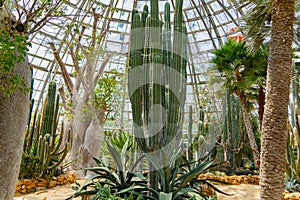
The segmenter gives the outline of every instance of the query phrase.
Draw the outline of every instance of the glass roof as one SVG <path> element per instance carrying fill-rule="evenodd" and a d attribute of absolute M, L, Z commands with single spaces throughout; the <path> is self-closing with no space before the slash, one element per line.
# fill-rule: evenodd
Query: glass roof
<path fill-rule="evenodd" d="M 131 10 L 136 7 L 140 12 L 145 4 L 150 5 L 150 0 L 100 0 L 96 1 L 90 0 L 70 0 L 68 4 L 64 4 L 61 9 L 65 14 L 60 16 L 54 17 L 40 30 L 31 35 L 30 40 L 32 46 L 29 50 L 29 60 L 33 68 L 34 86 L 33 97 L 36 102 L 40 102 L 47 87 L 47 82 L 51 80 L 55 80 L 59 83 L 63 84 L 60 69 L 55 60 L 49 45 L 50 41 L 54 43 L 67 68 L 69 73 L 74 73 L 71 56 L 68 52 L 67 41 L 72 41 L 72 30 L 68 29 L 69 26 L 81 22 L 87 27 L 85 34 L 91 33 L 93 20 L 92 8 L 96 8 L 96 12 L 100 14 L 100 18 L 97 26 L 99 32 L 106 31 L 105 38 L 102 46 L 105 51 L 115 53 L 104 70 L 116 69 L 121 72 L 125 72 L 128 53 L 129 40 L 131 17 Z M 202 87 L 207 78 L 206 72 L 210 65 L 210 60 L 212 56 L 211 51 L 219 47 L 223 44 L 229 34 L 239 26 L 239 20 L 243 13 L 237 9 L 235 0 L 184 0 L 183 10 L 184 20 L 188 33 L 188 53 L 189 57 L 188 68 L 188 73 L 187 104 L 193 104 L 196 98 L 194 90 L 198 87 Z M 161 16 L 159 17 L 163 17 L 163 6 L 166 2 L 170 2 L 171 6 L 171 19 L 172 21 L 175 0 L 159 0 Z M 123 116 L 130 118 L 130 105 L 125 104 Z M 99 56 L 99 64 L 104 59 Z M 123 95 L 126 100 L 128 103 L 128 97 Z"/>

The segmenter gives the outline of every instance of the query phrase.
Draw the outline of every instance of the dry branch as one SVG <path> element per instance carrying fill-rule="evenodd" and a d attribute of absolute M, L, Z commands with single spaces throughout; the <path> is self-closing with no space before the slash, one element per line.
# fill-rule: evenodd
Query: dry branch
<path fill-rule="evenodd" d="M 107 56 L 103 61 L 100 67 L 100 68 L 97 73 L 94 79 L 94 87 L 96 87 L 98 81 L 103 72 L 105 67 L 109 61 L 112 55 L 113 54 L 108 54 Z"/>
<path fill-rule="evenodd" d="M 69 73 L 67 71 L 66 67 L 58 53 L 53 43 L 49 43 L 50 45 L 50 47 L 54 55 L 55 59 L 60 67 L 61 69 L 61 70 L 65 83 L 67 86 L 69 93 L 72 94 L 74 87 L 74 86 L 70 77 Z"/>

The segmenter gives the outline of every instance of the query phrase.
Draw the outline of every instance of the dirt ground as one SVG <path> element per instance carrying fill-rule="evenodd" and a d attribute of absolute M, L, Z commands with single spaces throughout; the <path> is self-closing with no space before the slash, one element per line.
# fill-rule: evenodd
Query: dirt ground
<path fill-rule="evenodd" d="M 234 195 L 230 196 L 226 196 L 221 194 L 218 194 L 218 200 L 258 200 L 259 190 L 259 186 L 257 185 L 252 185 L 243 184 L 239 185 L 217 185 L 218 188 L 227 193 L 232 194 Z M 29 194 L 15 197 L 14 200 L 63 200 L 68 197 L 75 192 L 71 189 L 72 185 L 65 185 L 63 186 L 57 186 L 53 188 L 44 190 Z M 75 200 L 80 200 L 81 198 L 79 197 Z"/>

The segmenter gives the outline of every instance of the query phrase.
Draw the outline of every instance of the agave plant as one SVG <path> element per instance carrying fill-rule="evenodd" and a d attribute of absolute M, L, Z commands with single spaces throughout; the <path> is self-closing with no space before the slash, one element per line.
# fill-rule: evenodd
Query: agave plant
<path fill-rule="evenodd" d="M 150 197 L 145 193 L 152 190 L 147 186 L 147 178 L 141 173 L 137 172 L 133 172 L 140 159 L 134 164 L 131 169 L 128 168 L 129 164 L 128 165 L 129 160 L 127 154 L 128 149 L 131 148 L 129 144 L 130 140 L 126 141 L 121 151 L 122 152 L 118 152 L 114 146 L 107 140 L 106 142 L 109 151 L 113 159 L 116 164 L 116 169 L 110 167 L 106 159 L 101 161 L 99 159 L 93 158 L 98 165 L 97 167 L 87 168 L 85 169 L 95 173 L 87 179 L 82 185 L 78 184 L 75 187 L 76 192 L 70 197 L 65 200 L 69 200 L 79 196 L 91 195 L 91 199 L 99 199 L 103 193 L 103 188 L 106 188 L 113 195 L 119 196 L 124 199 L 140 199 L 142 194 L 143 198 L 154 199 Z"/>
<path fill-rule="evenodd" d="M 228 195 L 220 190 L 207 180 L 201 180 L 197 179 L 199 174 L 203 173 L 212 168 L 220 164 L 221 163 L 214 163 L 214 159 L 213 161 L 208 154 L 203 160 L 198 160 L 189 162 L 184 156 L 178 156 L 173 165 L 163 166 L 160 163 L 159 159 L 155 157 L 151 154 L 145 154 L 148 159 L 155 168 L 159 173 L 159 186 L 158 191 L 155 192 L 159 195 L 157 199 L 169 200 L 190 199 L 196 198 L 197 199 L 206 199 L 210 198 L 199 190 L 199 185 L 205 183 L 212 187 L 216 191 Z"/>

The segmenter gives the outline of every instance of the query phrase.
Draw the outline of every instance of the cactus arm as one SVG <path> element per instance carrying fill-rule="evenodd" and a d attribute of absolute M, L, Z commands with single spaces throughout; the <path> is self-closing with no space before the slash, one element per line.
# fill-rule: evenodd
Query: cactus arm
<path fill-rule="evenodd" d="M 188 148 L 189 146 L 188 151 L 188 161 L 192 161 L 193 159 L 193 146 L 192 142 L 193 136 L 192 130 L 193 126 L 193 118 L 192 114 L 193 116 L 192 106 L 189 106 L 189 114 L 188 129 Z"/>
<path fill-rule="evenodd" d="M 132 106 L 132 112 L 134 127 L 134 135 L 136 136 L 136 140 L 139 144 L 140 147 L 146 149 L 144 135 L 142 128 L 143 123 L 142 118 L 142 100 L 143 102 L 142 95 L 142 88 L 138 88 L 134 90 L 134 86 L 141 85 L 141 78 L 137 76 L 137 71 L 133 71 L 139 67 L 141 67 L 143 63 L 142 54 L 142 50 L 139 43 L 140 41 L 141 33 L 138 31 L 141 27 L 141 23 L 139 14 L 134 14 L 133 21 L 131 29 L 130 42 L 130 58 L 129 62 L 128 85 L 128 90 L 130 95 L 130 99 Z"/>
<path fill-rule="evenodd" d="M 54 111 L 55 100 L 56 94 L 56 83 L 54 82 L 49 82 L 48 93 L 46 101 L 46 106 L 44 112 L 42 121 L 43 121 L 42 129 L 41 130 L 41 134 L 44 135 L 48 133 L 52 133 L 53 132 L 52 130 Z"/>

